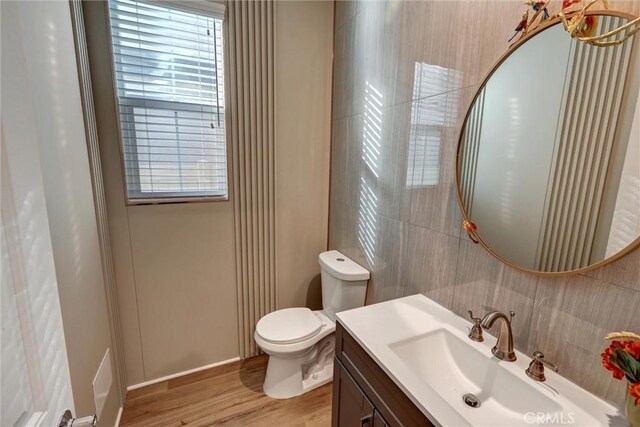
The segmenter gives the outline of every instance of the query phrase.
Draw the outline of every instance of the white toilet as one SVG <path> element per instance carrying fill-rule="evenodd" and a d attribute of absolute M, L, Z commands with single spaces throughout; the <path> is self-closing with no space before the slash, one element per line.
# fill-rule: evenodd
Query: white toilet
<path fill-rule="evenodd" d="M 336 250 L 320 253 L 322 297 L 323 311 L 312 311 L 307 308 L 289 308 L 276 311 L 266 315 L 258 321 L 254 337 L 259 347 L 270 356 L 263 388 L 268 396 L 280 399 L 290 398 L 304 393 L 331 381 L 333 372 L 335 313 L 364 305 L 368 280 L 371 273 Z"/>

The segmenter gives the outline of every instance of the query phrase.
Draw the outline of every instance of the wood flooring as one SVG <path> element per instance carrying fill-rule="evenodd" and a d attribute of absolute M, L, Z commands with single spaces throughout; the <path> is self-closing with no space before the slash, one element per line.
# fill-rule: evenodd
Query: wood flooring
<path fill-rule="evenodd" d="M 329 427 L 331 422 L 331 407 L 332 387 L 331 383 L 297 397 L 285 400 L 271 399 L 261 391 L 268 359 L 267 355 L 262 355 L 163 382 L 128 392 L 120 426 L 127 427 L 219 426 L 312 427 Z"/>

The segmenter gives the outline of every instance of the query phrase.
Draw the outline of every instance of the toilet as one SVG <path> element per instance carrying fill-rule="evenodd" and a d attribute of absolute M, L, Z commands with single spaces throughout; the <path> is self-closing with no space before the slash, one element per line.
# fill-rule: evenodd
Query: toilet
<path fill-rule="evenodd" d="M 319 254 L 319 263 L 321 268 L 322 310 L 315 311 L 302 307 L 281 309 L 266 315 L 258 321 L 254 335 L 256 343 L 269 357 L 267 370 L 263 387 L 264 393 L 273 398 L 282 399 L 290 398 L 307 392 L 331 381 L 333 373 L 334 341 L 334 334 L 336 327 L 335 313 L 364 305 L 368 280 L 370 275 L 369 271 L 337 251 L 333 250 Z"/>

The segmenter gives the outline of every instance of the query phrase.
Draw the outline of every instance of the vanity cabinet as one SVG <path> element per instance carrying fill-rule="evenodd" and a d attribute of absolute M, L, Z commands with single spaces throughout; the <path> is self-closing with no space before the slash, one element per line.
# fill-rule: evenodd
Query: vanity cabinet
<path fill-rule="evenodd" d="M 340 365 L 336 372 L 338 378 L 333 381 L 337 381 L 336 388 L 340 396 L 339 404 L 335 408 L 336 412 L 333 417 L 337 419 L 335 425 L 346 426 L 360 426 L 365 425 L 379 427 L 383 427 L 387 426 L 382 417 L 364 393 L 344 367 Z M 337 360 L 336 364 L 341 364 Z"/>
<path fill-rule="evenodd" d="M 334 368 L 332 418 L 332 427 L 343 427 L 364 426 L 368 427 L 419 426 L 429 426 L 433 425 L 418 408 L 388 376 L 345 329 L 338 321 L 336 328 L 336 338 Z"/>

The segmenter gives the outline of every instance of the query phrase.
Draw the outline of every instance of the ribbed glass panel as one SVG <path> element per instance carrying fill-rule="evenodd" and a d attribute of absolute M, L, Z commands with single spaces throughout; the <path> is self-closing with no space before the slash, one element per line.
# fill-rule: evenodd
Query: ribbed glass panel
<path fill-rule="evenodd" d="M 223 53 L 222 18 L 214 14 L 173 8 L 167 4 L 160 5 L 130 0 L 109 0 L 110 23 L 114 70 L 122 143 L 123 162 L 129 200 L 170 197 L 223 196 L 228 195 L 224 108 Z"/>

